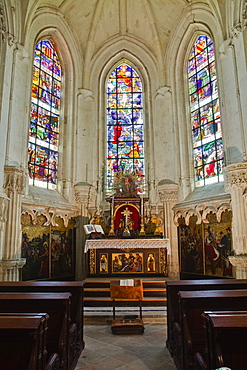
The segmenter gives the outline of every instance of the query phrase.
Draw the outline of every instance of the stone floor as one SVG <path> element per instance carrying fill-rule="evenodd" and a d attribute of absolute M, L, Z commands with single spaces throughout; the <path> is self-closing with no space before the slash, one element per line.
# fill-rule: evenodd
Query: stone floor
<path fill-rule="evenodd" d="M 111 328 L 110 324 L 85 324 L 84 329 L 85 347 L 79 359 L 76 370 L 121 370 L 125 369 L 132 370 L 144 370 L 148 369 L 155 370 L 177 370 L 166 347 L 166 336 L 167 330 L 166 323 L 155 324 L 151 323 L 146 323 L 144 319 L 145 329 L 143 335 L 116 335 L 112 334 Z"/>

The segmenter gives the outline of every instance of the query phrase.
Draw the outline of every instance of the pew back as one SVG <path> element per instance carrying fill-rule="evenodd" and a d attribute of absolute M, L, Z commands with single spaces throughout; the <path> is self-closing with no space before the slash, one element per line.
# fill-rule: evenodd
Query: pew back
<path fill-rule="evenodd" d="M 209 369 L 214 369 L 218 367 L 226 366 L 235 370 L 243 370 L 243 364 L 247 364 L 247 311 L 237 312 L 231 311 L 233 312 L 204 312 L 203 316 L 206 341 L 206 346 L 205 351 L 207 364 Z"/>
<path fill-rule="evenodd" d="M 1 370 L 45 370 L 43 359 L 43 355 L 45 352 L 44 341 L 43 337 L 45 334 L 45 327 L 44 322 L 46 322 L 46 318 L 39 315 L 27 315 L 23 316 L 13 315 L 0 315 L 0 363 Z"/>
<path fill-rule="evenodd" d="M 243 289 L 247 289 L 247 279 L 203 279 L 201 280 L 178 280 L 180 281 L 171 280 L 166 281 L 167 308 L 167 340 L 166 345 L 172 357 L 173 356 L 175 343 L 173 327 L 179 322 L 179 306 L 178 291 L 190 291 L 213 290 L 226 290 Z"/>
<path fill-rule="evenodd" d="M 182 353 L 181 358 L 174 358 L 175 363 L 178 364 L 178 367 L 184 370 L 190 369 L 190 370 L 194 369 L 194 354 L 197 352 L 203 352 L 205 347 L 205 342 L 203 324 L 203 319 L 202 315 L 204 311 L 216 310 L 220 311 L 234 311 L 238 310 L 243 311 L 247 310 L 247 290 L 209 290 L 207 291 L 182 291 L 178 293 L 179 297 L 181 332 Z"/>
<path fill-rule="evenodd" d="M 38 339 L 38 346 L 40 349 L 38 361 L 40 362 L 40 366 L 38 366 L 38 368 L 43 369 L 45 368 L 47 360 L 47 334 L 49 315 L 46 313 L 21 313 L 17 312 L 13 313 L 1 313 L 0 311 L 0 318 L 5 317 L 11 318 L 12 317 L 16 319 L 19 317 L 21 318 L 40 317 L 41 320 L 40 331 Z"/>
<path fill-rule="evenodd" d="M 29 312 L 47 312 L 50 318 L 49 321 L 49 327 L 47 333 L 47 350 L 49 356 L 54 353 L 58 353 L 60 362 L 60 370 L 69 370 L 69 350 L 68 346 L 70 321 L 70 303 L 71 293 L 18 293 L 12 292 L 14 293 L 0 293 L 0 312 L 4 313 L 9 312 L 20 312 L 24 313 Z"/>
<path fill-rule="evenodd" d="M 84 288 L 84 282 L 82 281 L 71 282 L 57 281 L 37 281 L 33 282 L 0 282 L 0 292 L 61 292 L 59 293 L 67 292 L 71 293 L 71 301 L 70 308 L 71 322 L 76 324 L 77 328 L 77 336 L 75 348 L 73 349 L 75 352 L 74 356 L 78 359 L 85 345 L 84 340 L 83 328 L 84 326 L 83 322 Z"/>

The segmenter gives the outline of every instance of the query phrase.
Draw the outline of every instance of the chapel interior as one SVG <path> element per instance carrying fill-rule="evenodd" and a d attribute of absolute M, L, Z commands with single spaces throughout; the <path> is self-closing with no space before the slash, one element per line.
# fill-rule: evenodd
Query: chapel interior
<path fill-rule="evenodd" d="M 83 281 L 88 278 L 126 279 L 163 278 L 168 280 L 199 279 L 247 279 L 247 0 L 0 0 L 0 282 L 37 281 Z"/>
<path fill-rule="evenodd" d="M 93 236 L 85 232 L 84 225 L 98 224 L 102 225 L 104 241 L 118 239 L 166 239 L 164 269 L 160 269 L 160 248 L 144 249 L 145 273 L 165 274 L 171 279 L 193 276 L 214 276 L 245 277 L 246 235 L 246 83 L 246 2 L 240 1 L 140 1 L 5 1 L 1 0 L 1 96 L 1 154 L 0 189 L 1 214 L 0 241 L 0 272 L 2 280 L 25 280 L 59 278 L 83 279 L 90 274 L 90 255 L 84 252 L 85 241 Z M 150 253 L 155 253 L 156 271 L 148 271 L 147 260 Z M 112 272 L 115 256 L 111 248 L 108 264 L 108 275 Z M 95 249 L 96 267 L 99 275 L 100 258 L 104 251 Z M 122 214 L 126 209 L 126 203 L 129 214 L 128 219 Z"/>

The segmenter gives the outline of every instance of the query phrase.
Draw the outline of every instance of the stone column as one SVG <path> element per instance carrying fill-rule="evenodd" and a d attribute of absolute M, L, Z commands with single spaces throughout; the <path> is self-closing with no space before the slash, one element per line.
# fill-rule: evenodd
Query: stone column
<path fill-rule="evenodd" d="M 20 278 L 20 270 L 25 263 L 25 259 L 21 258 L 21 199 L 25 185 L 25 174 L 23 168 L 15 166 L 4 166 L 5 178 L 4 189 L 9 201 L 4 232 L 2 246 L 2 254 L 0 264 L 2 275 L 2 280 L 7 281 L 18 281 Z"/>
<path fill-rule="evenodd" d="M 84 248 L 87 237 L 84 231 L 83 226 L 89 222 L 90 213 L 93 197 L 94 192 L 94 188 L 89 184 L 85 182 L 81 182 L 76 184 L 74 188 L 75 199 L 79 209 L 80 209 L 80 214 L 77 218 L 76 231 L 76 255 L 75 278 L 77 280 L 83 280 L 87 276 L 88 272 L 88 255 L 84 253 Z"/>
<path fill-rule="evenodd" d="M 174 279 L 179 279 L 179 266 L 178 247 L 178 243 L 177 228 L 173 221 L 174 216 L 173 207 L 177 203 L 178 197 L 178 185 L 170 181 L 163 182 L 165 183 L 160 182 L 158 186 L 159 197 L 163 205 L 164 223 L 164 237 L 169 239 L 170 243 L 170 252 L 168 249 L 168 274 L 169 278 Z"/>
<path fill-rule="evenodd" d="M 231 194 L 232 218 L 232 246 L 234 258 L 230 257 L 230 261 L 234 265 L 236 278 L 243 278 L 243 276 L 247 277 L 247 263 L 243 260 L 247 259 L 247 225 L 246 227 L 247 217 L 246 197 L 247 191 L 247 162 L 237 163 L 228 165 L 225 170 L 226 178 L 226 183 L 227 191 Z"/>
<path fill-rule="evenodd" d="M 0 262 L 2 259 L 3 251 L 4 239 L 6 227 L 7 217 L 8 210 L 9 198 L 4 194 L 0 194 Z M 0 280 L 2 280 L 2 276 L 1 263 L 0 266 Z"/>

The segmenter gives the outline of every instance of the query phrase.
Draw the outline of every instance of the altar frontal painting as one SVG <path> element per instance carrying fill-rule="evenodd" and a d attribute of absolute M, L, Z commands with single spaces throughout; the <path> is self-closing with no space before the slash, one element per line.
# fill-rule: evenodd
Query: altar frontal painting
<path fill-rule="evenodd" d="M 117 273 L 142 273 L 143 271 L 143 253 L 137 253 L 133 252 L 135 253 L 112 253 L 112 272 Z"/>

